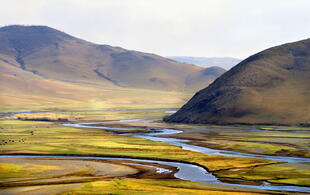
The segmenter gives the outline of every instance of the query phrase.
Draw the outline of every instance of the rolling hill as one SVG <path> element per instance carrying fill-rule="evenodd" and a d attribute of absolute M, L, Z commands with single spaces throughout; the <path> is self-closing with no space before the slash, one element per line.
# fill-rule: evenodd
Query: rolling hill
<path fill-rule="evenodd" d="M 224 124 L 270 124 L 293 125 L 310 125 L 310 39 L 300 41 L 286 44 L 268 49 L 249 57 L 221 76 L 206 88 L 199 91 L 176 113 L 166 118 L 165 121 L 170 122 L 193 123 Z"/>
<path fill-rule="evenodd" d="M 43 26 L 8 26 L 0 28 L 0 58 L 2 61 L 42 77 L 69 82 L 102 85 L 106 86 L 110 85 L 123 87 L 142 88 L 164 90 L 185 90 L 194 88 L 199 89 L 209 83 L 211 79 L 207 76 L 201 78 L 201 72 L 203 68 L 197 66 L 180 63 L 170 60 L 154 54 L 144 53 L 136 51 L 126 50 L 122 48 L 95 44 L 79 39 L 67 34 L 51 28 Z M 200 82 L 196 82 L 194 85 L 187 80 L 188 75 L 193 76 L 200 76 Z M 192 86 L 188 89 L 187 85 Z"/>
<path fill-rule="evenodd" d="M 153 54 L 123 49 L 123 48 L 91 43 L 52 28 L 44 26 L 30 26 L 12 25 L 0 28 L 0 62 L 1 104 L 12 105 L 19 103 L 21 104 L 49 102 L 79 102 L 91 99 L 94 101 L 110 101 L 113 94 L 122 94 L 121 97 L 115 97 L 119 102 L 128 101 L 123 99 L 129 97 L 130 102 L 140 101 L 144 102 L 150 100 L 140 100 L 143 98 L 138 96 L 145 93 L 152 94 L 163 94 L 165 90 L 169 97 L 165 100 L 169 102 L 171 91 L 182 92 L 192 92 L 209 84 L 224 71 L 219 68 L 204 68 L 193 65 L 181 63 Z M 184 95 L 180 95 L 183 100 Z M 220 69 L 216 71 L 213 69 Z"/>

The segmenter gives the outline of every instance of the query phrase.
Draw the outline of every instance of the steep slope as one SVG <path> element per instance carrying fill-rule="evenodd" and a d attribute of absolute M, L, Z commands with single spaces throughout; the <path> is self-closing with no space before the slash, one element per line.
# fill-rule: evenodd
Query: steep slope
<path fill-rule="evenodd" d="M 79 39 L 67 34 L 45 26 L 23 26 L 15 25 L 0 28 L 0 60 L 14 66 L 44 78 L 86 85 L 105 86 L 114 86 L 130 88 L 139 88 L 163 90 L 197 90 L 207 85 L 214 80 L 214 75 L 201 75 L 202 68 L 197 66 L 180 63 L 152 54 L 135 51 L 126 50 L 122 48 L 95 44 Z M 187 77 L 196 77 L 200 78 L 193 83 Z"/>
<path fill-rule="evenodd" d="M 184 63 L 197 65 L 203 67 L 208 67 L 217 66 L 225 69 L 228 70 L 243 60 L 235 58 L 227 57 L 198 57 L 180 56 L 172 56 L 167 58 L 174 60 L 176 60 L 175 61 Z"/>
<path fill-rule="evenodd" d="M 259 124 L 286 124 L 290 125 L 303 124 L 310 124 L 310 39 L 300 41 L 286 44 L 268 49 L 252 56 L 243 61 L 214 81 L 211 85 L 195 94 L 178 112 L 164 119 L 169 122 L 228 124 L 236 123 Z"/>

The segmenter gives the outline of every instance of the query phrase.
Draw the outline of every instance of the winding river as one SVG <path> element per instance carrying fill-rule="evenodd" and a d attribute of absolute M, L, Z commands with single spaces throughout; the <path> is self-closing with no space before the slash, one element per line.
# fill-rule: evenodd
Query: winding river
<path fill-rule="evenodd" d="M 305 192 L 310 193 L 310 187 L 287 185 L 273 185 L 267 182 L 264 182 L 260 185 L 235 184 L 229 183 L 225 183 L 219 180 L 217 177 L 200 166 L 188 163 L 156 160 L 148 160 L 132 158 L 101 157 L 85 156 L 64 156 L 50 155 L 46 156 L 42 155 L 1 155 L 0 158 L 10 157 L 11 158 L 54 158 L 77 159 L 89 159 L 120 160 L 132 161 L 132 163 L 122 163 L 124 164 L 133 165 L 142 162 L 152 163 L 171 166 L 177 168 L 177 171 L 174 176 L 179 179 L 198 182 L 224 185 L 240 187 L 255 188 L 255 189 L 272 190 L 294 192 Z M 109 123 L 117 123 L 147 120 L 155 120 L 145 118 L 143 119 L 137 119 L 101 122 L 79 123 L 67 123 L 62 125 L 67 126 L 74 127 L 91 128 L 109 130 L 115 130 L 119 131 L 126 130 L 135 130 L 135 133 L 125 133 L 121 135 L 139 137 L 155 141 L 160 141 L 181 147 L 182 149 L 207 154 L 211 154 L 225 156 L 243 157 L 252 158 L 268 159 L 278 161 L 298 163 L 310 163 L 310 159 L 306 158 L 261 155 L 245 153 L 214 149 L 188 144 L 189 140 L 159 137 L 157 136 L 181 133 L 181 130 L 158 128 L 152 130 L 152 132 L 145 132 L 146 129 L 116 127 L 108 126 Z M 171 171 L 159 167 L 154 167 L 158 173 L 162 172 Z M 96 124 L 105 124 L 105 126 L 96 126 Z M 136 130 L 144 130 L 140 133 Z M 145 165 L 139 164 L 142 166 L 147 166 Z"/>
<path fill-rule="evenodd" d="M 291 157 L 285 156 L 279 156 L 263 155 L 246 153 L 223 150 L 213 149 L 205 147 L 198 146 L 187 144 L 190 140 L 172 138 L 158 137 L 156 136 L 165 135 L 170 135 L 184 132 L 181 130 L 155 128 L 153 132 L 147 133 L 143 132 L 139 133 L 135 132 L 136 133 L 125 133 L 121 135 L 125 135 L 144 138 L 154 141 L 159 141 L 169 143 L 169 144 L 182 147 L 182 149 L 207 154 L 238 157 L 253 158 L 267 159 L 276 161 L 280 161 L 294 163 L 310 163 L 310 158 Z M 149 120 L 160 120 L 158 119 L 142 118 L 144 119 L 135 119 L 123 120 L 103 122 L 81 123 L 67 123 L 63 125 L 65 126 L 91 128 L 101 129 L 108 130 L 119 130 L 117 131 L 126 130 L 144 130 L 146 129 L 130 128 L 113 127 L 105 126 L 94 126 L 97 124 L 121 123 L 128 122 L 140 121 Z"/>
<path fill-rule="evenodd" d="M 268 159 L 276 161 L 280 161 L 294 163 L 310 163 L 310 159 L 306 158 L 302 158 L 281 156 L 276 156 L 262 155 L 246 153 L 236 152 L 224 150 L 220 150 L 188 144 L 189 140 L 179 139 L 173 138 L 157 137 L 163 135 L 169 135 L 173 134 L 182 133 L 182 131 L 180 130 L 161 128 L 152 129 L 154 132 L 147 132 L 143 131 L 137 133 L 136 130 L 146 130 L 144 129 L 133 128 L 111 127 L 107 125 L 110 123 L 117 123 L 138 121 L 149 120 L 155 120 L 153 119 L 144 118 L 142 119 L 137 119 L 123 120 L 103 122 L 79 123 L 69 123 L 63 124 L 66 126 L 88 128 L 92 128 L 108 130 L 115 130 L 119 131 L 126 130 L 135 130 L 135 133 L 125 133 L 121 135 L 139 137 L 155 141 L 159 141 L 169 143 L 169 144 L 181 147 L 182 149 L 207 154 L 226 156 L 253 158 Z M 303 192 L 310 192 L 310 187 L 297 186 L 289 185 L 273 185 L 268 182 L 264 182 L 260 185 L 256 185 L 234 184 L 221 182 L 217 177 L 200 166 L 187 163 L 174 162 L 160 161 L 146 160 L 136 159 L 130 159 L 136 161 L 149 162 L 177 167 L 178 171 L 175 173 L 175 177 L 184 180 L 207 183 L 218 184 L 242 187 L 254 188 L 258 189 L 271 190 Z M 104 124 L 107 126 L 96 126 L 96 124 Z M 129 160 L 128 158 L 117 158 L 124 160 L 124 159 Z M 86 158 L 92 158 L 91 156 Z"/>

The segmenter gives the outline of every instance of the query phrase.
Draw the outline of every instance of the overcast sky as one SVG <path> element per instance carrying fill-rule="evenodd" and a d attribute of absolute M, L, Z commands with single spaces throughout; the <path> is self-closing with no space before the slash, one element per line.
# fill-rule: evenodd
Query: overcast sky
<path fill-rule="evenodd" d="M 40 25 L 46 25 L 63 31 L 83 39 L 100 44 L 108 44 L 114 46 L 119 46 L 129 49 L 154 53 L 165 56 L 188 56 L 219 57 L 226 56 L 243 58 L 269 47 L 310 37 L 310 0 L 1 0 L 0 22 L 1 26 L 13 24 Z"/>

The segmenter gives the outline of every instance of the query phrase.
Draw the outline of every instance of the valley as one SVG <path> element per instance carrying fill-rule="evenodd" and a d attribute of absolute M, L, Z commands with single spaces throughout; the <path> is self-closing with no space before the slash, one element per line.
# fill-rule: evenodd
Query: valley
<path fill-rule="evenodd" d="M 0 120 L 1 144 L 1 168 L 3 175 L 1 179 L 1 191 L 18 193 L 20 191 L 29 193 L 55 189 L 58 193 L 81 192 L 85 193 L 105 189 L 109 189 L 111 193 L 123 194 L 129 191 L 143 193 L 155 193 L 151 190 L 156 186 L 167 192 L 174 186 L 183 189 L 175 192 L 181 194 L 187 191 L 192 194 L 243 193 L 277 194 L 279 190 L 284 194 L 308 192 L 308 187 L 309 167 L 309 160 L 300 156 L 299 148 L 300 140 L 306 145 L 308 128 L 291 127 L 287 130 L 277 127 L 267 130 L 263 127 L 239 126 L 216 126 L 173 124 L 164 123 L 159 119 L 171 112 L 164 109 L 122 109 L 124 110 L 80 111 L 53 111 L 7 114 Z M 192 178 L 186 178 L 192 174 L 177 175 L 183 169 L 172 163 L 190 163 L 194 166 L 198 165 L 202 172 L 197 174 Z M 58 163 L 62 162 L 77 163 L 76 170 L 69 170 L 68 174 L 56 175 L 45 174 L 50 170 L 61 170 Z M 292 143 L 288 149 L 291 157 L 284 157 L 288 154 L 275 153 L 286 147 L 276 143 L 284 136 Z M 253 150 L 253 142 L 256 138 L 262 140 L 267 145 L 259 150 Z M 116 166 L 115 171 L 109 167 L 110 173 L 104 172 L 101 167 L 101 176 L 94 166 Z M 237 140 L 243 140 L 242 151 L 236 143 L 224 147 L 222 143 L 233 143 Z M 6 183 L 15 178 L 20 178 L 15 182 L 11 182 L 8 187 Z M 157 173 L 159 165 L 165 171 Z M 269 169 L 278 170 L 270 174 Z M 42 188 L 35 188 L 39 182 Z M 72 166 L 65 166 L 61 169 L 67 169 Z M 92 165 L 93 160 L 99 165 Z M 274 131 L 281 132 L 275 136 Z M 7 170 L 11 174 L 5 174 Z M 235 136 L 225 136 L 227 134 Z M 211 173 L 212 177 L 207 176 Z"/>
<path fill-rule="evenodd" d="M 197 194 L 201 195 L 210 194 L 310 194 L 310 158 L 309 133 L 310 107 L 309 103 L 310 79 L 310 38 L 273 47 L 254 54 L 242 61 L 236 58 L 223 57 L 217 58 L 177 57 L 166 58 L 156 54 L 143 52 L 105 44 L 99 44 L 84 40 L 48 26 L 9 25 L 0 28 L 0 194 L 11 195 L 39 195 L 54 194 L 61 195 L 84 194 Z"/>

